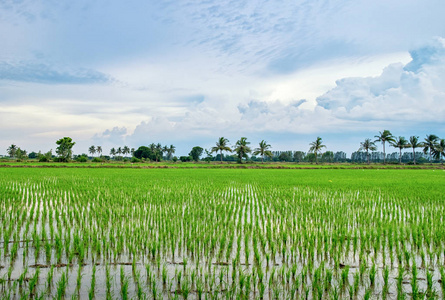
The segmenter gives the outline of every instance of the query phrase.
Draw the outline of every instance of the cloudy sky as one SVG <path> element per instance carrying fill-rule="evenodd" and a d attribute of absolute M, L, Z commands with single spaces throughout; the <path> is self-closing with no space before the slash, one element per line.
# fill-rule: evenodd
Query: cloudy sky
<path fill-rule="evenodd" d="M 57 139 L 68 135 L 76 142 L 74 153 L 86 153 L 89 145 L 101 145 L 107 154 L 111 147 L 148 145 L 153 142 L 177 146 L 177 155 L 187 154 L 194 145 L 210 148 L 221 135 L 233 143 L 244 135 L 254 146 L 264 138 L 277 150 L 307 150 L 311 141 L 320 135 L 330 151 L 357 151 L 360 142 L 386 129 L 399 136 L 435 134 L 445 138 L 445 23 L 443 19 L 445 1 L 441 0 L 350 0 L 248 0 L 157 1 L 137 0 L 123 1 L 101 0 L 2 0 L 0 7 L 0 154 L 4 154 L 11 143 L 30 151 L 55 149 Z"/>

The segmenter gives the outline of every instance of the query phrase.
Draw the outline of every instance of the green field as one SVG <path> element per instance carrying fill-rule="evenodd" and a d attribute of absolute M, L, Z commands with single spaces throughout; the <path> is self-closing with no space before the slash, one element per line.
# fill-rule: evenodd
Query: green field
<path fill-rule="evenodd" d="M 244 299 L 351 298 L 356 299 L 443 298 L 445 286 L 445 171 L 440 169 L 417 170 L 357 169 L 192 169 L 92 168 L 16 168 L 0 167 L 0 298 L 111 298 Z"/>

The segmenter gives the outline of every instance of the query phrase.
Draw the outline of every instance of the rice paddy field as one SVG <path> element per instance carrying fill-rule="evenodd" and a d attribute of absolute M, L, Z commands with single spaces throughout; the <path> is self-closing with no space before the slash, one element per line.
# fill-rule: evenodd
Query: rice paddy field
<path fill-rule="evenodd" d="M 217 169 L 165 169 L 9 168 L 0 168 L 0 299 L 71 299 L 349 299 L 443 299 L 445 295 L 445 170 L 350 170 L 322 169 L 315 170 Z"/>

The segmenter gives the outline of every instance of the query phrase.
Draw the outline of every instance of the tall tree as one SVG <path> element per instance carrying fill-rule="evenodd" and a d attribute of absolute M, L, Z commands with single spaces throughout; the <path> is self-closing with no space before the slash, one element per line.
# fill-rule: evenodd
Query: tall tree
<path fill-rule="evenodd" d="M 421 142 L 419 142 L 419 137 L 417 136 L 411 136 L 409 139 L 409 141 L 408 148 L 412 148 L 413 150 L 413 163 L 416 164 L 415 149 L 423 147 L 423 143 Z"/>
<path fill-rule="evenodd" d="M 427 135 L 423 143 L 424 148 L 423 150 L 425 154 L 429 153 L 429 160 L 431 164 L 432 162 L 432 158 L 434 150 L 437 144 L 438 138 L 439 137 L 433 134 L 429 134 L 431 135 Z"/>
<path fill-rule="evenodd" d="M 88 150 L 91 155 L 94 156 L 95 152 L 96 154 L 96 149 L 94 145 L 93 145 L 91 146 L 90 146 Z"/>
<path fill-rule="evenodd" d="M 189 156 L 191 156 L 194 161 L 198 162 L 200 157 L 202 154 L 204 150 L 202 147 L 196 146 L 194 147 L 193 147 L 189 154 Z"/>
<path fill-rule="evenodd" d="M 435 149 L 434 150 L 434 157 L 439 160 L 440 160 L 443 165 L 443 161 L 442 158 L 445 158 L 445 139 L 440 139 L 440 140 L 436 145 Z"/>
<path fill-rule="evenodd" d="M 379 132 L 379 135 L 376 135 L 375 138 L 378 138 L 374 141 L 377 142 L 381 142 L 383 146 L 384 164 L 386 164 L 386 158 L 385 143 L 388 142 L 393 142 L 395 141 L 394 137 L 389 130 L 384 130 L 383 132 Z"/>
<path fill-rule="evenodd" d="M 7 151 L 8 155 L 12 158 L 14 158 L 16 154 L 17 149 L 18 149 L 16 145 L 15 144 L 11 144 L 8 148 Z"/>
<path fill-rule="evenodd" d="M 237 154 L 238 156 L 239 163 L 242 163 L 242 159 L 245 158 L 246 158 L 247 160 L 248 156 L 247 154 L 251 152 L 251 148 L 248 146 L 250 143 L 251 142 L 247 142 L 247 138 L 245 137 L 241 137 L 241 139 L 236 142 L 234 150 Z"/>
<path fill-rule="evenodd" d="M 321 137 L 317 137 L 317 139 L 309 144 L 311 146 L 309 150 L 309 152 L 314 153 L 315 155 L 316 164 L 318 164 L 318 153 L 321 153 L 321 150 L 324 148 L 326 148 L 326 146 L 322 144 L 322 139 Z"/>
<path fill-rule="evenodd" d="M 170 160 L 172 159 L 172 156 L 175 152 L 176 147 L 174 145 L 170 145 L 168 148 L 167 153 L 167 159 Z"/>
<path fill-rule="evenodd" d="M 399 137 L 394 140 L 395 141 L 390 142 L 390 144 L 391 146 L 399 149 L 399 162 L 401 165 L 402 161 L 402 149 L 407 148 L 409 144 L 407 140 L 404 137 L 400 136 Z"/>
<path fill-rule="evenodd" d="M 259 148 L 256 148 L 254 152 L 252 153 L 255 155 L 261 155 L 262 161 L 263 164 L 264 162 L 264 156 L 272 157 L 273 155 L 271 151 L 269 150 L 271 147 L 270 143 L 269 145 L 265 140 L 262 140 L 259 144 Z"/>
<path fill-rule="evenodd" d="M 72 154 L 72 148 L 75 144 L 70 137 L 65 137 L 60 139 L 55 143 L 59 146 L 56 148 L 56 152 L 63 161 L 67 161 L 71 158 Z"/>
<path fill-rule="evenodd" d="M 366 151 L 367 157 L 367 163 L 370 164 L 369 153 L 369 151 L 373 151 L 377 150 L 377 148 L 375 144 L 372 140 L 368 138 L 369 139 L 365 139 L 365 141 L 360 143 L 360 147 L 358 151 Z"/>
<path fill-rule="evenodd" d="M 130 153 L 130 148 L 128 146 L 124 146 L 122 150 L 122 153 L 125 155 Z"/>
<path fill-rule="evenodd" d="M 116 154 L 116 150 L 114 147 L 110 149 L 110 155 L 114 156 L 112 157 L 114 158 Z"/>
<path fill-rule="evenodd" d="M 100 157 L 102 152 L 102 147 L 101 146 L 97 146 L 96 148 L 96 152 L 97 152 Z"/>
<path fill-rule="evenodd" d="M 229 140 L 223 137 L 220 137 L 218 141 L 216 142 L 216 146 L 211 148 L 212 153 L 213 152 L 217 152 L 220 151 L 220 152 L 221 164 L 223 160 L 223 156 L 222 152 L 225 151 L 232 152 L 232 149 L 228 146 Z"/>

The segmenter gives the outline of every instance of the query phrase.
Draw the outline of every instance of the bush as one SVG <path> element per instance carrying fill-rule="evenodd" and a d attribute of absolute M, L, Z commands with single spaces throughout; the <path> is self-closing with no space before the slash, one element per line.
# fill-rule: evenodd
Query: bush
<path fill-rule="evenodd" d="M 173 162 L 177 162 L 178 160 L 179 159 L 175 156 L 172 158 Z"/>
<path fill-rule="evenodd" d="M 39 162 L 48 162 L 49 160 L 46 156 L 42 156 L 39 158 Z"/>
<path fill-rule="evenodd" d="M 81 156 L 77 156 L 76 161 L 79 162 L 86 162 L 88 161 L 88 157 L 85 155 L 79 155 Z"/>
<path fill-rule="evenodd" d="M 68 159 L 65 157 L 56 157 L 52 160 L 55 162 L 68 162 Z"/>
<path fill-rule="evenodd" d="M 132 157 L 131 160 L 132 163 L 137 163 L 141 162 L 141 160 L 135 157 Z"/>
<path fill-rule="evenodd" d="M 98 157 L 94 157 L 92 160 L 92 162 L 101 163 L 105 161 L 103 159 Z"/>

